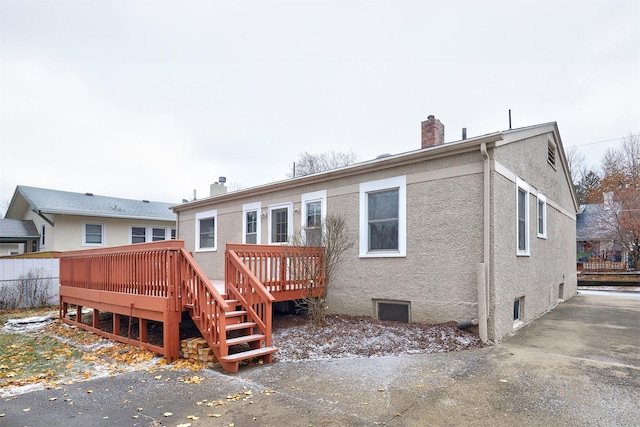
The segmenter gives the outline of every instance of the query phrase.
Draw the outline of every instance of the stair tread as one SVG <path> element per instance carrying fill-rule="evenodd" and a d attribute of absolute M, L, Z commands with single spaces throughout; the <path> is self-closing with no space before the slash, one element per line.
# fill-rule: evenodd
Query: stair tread
<path fill-rule="evenodd" d="M 219 358 L 227 362 L 232 362 L 244 360 L 266 355 L 274 353 L 279 350 L 275 347 L 265 347 L 261 348 L 248 351 L 237 353 L 230 355 Z"/>
<path fill-rule="evenodd" d="M 244 323 L 239 323 L 227 324 L 226 327 L 226 331 L 248 328 L 256 326 L 256 322 L 242 322 Z"/>
<path fill-rule="evenodd" d="M 242 315 L 247 314 L 247 311 L 245 310 L 235 310 L 237 311 L 233 311 L 225 312 L 225 316 L 228 317 L 233 317 Z"/>
<path fill-rule="evenodd" d="M 252 341 L 254 341 L 261 340 L 265 338 L 265 334 L 250 334 L 252 335 L 247 335 L 229 339 L 225 340 L 228 346 L 235 345 L 245 343 Z"/>

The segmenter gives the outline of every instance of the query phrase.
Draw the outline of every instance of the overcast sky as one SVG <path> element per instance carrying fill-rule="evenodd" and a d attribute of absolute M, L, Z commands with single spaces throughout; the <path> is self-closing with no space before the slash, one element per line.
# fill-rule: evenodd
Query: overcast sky
<path fill-rule="evenodd" d="M 420 147 L 420 123 L 432 113 L 444 123 L 447 141 L 459 140 L 464 126 L 469 137 L 508 129 L 508 112 L 511 108 L 513 128 L 557 121 L 565 148 L 577 145 L 595 168 L 604 149 L 617 145 L 628 132 L 640 133 L 640 1 L 626 1 L 324 1 L 60 1 L 0 0 L 0 201 L 10 199 L 17 184 L 129 198 L 174 202 L 208 195 L 209 184 L 224 176 L 234 185 L 249 187 L 283 179 L 300 152 L 354 151 L 362 161 L 384 153 L 406 152 Z"/>

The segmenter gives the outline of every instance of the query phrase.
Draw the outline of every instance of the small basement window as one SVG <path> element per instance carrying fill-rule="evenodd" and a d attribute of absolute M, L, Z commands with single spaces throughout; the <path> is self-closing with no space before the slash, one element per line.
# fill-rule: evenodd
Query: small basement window
<path fill-rule="evenodd" d="M 518 324 L 522 323 L 523 319 L 524 301 L 524 297 L 521 297 L 514 300 L 513 311 L 513 320 L 514 324 Z"/>
<path fill-rule="evenodd" d="M 404 301 L 374 300 L 375 317 L 379 320 L 397 321 L 406 323 L 410 323 L 410 302 Z"/>

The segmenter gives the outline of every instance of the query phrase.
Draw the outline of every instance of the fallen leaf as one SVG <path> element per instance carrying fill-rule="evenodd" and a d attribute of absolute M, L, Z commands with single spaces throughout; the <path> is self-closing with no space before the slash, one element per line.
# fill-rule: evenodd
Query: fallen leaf
<path fill-rule="evenodd" d="M 185 418 L 196 421 L 200 418 L 198 417 L 193 415 L 189 415 Z"/>
<path fill-rule="evenodd" d="M 58 399 L 56 397 L 52 397 L 48 399 L 50 400 L 48 401 L 54 401 Z"/>
<path fill-rule="evenodd" d="M 87 390 L 88 395 L 89 394 L 93 393 L 93 390 Z"/>
<path fill-rule="evenodd" d="M 178 424 L 177 427 L 191 427 L 191 423 L 185 423 L 183 424 Z"/>
<path fill-rule="evenodd" d="M 222 416 L 222 414 L 212 414 L 210 413 L 206 415 L 209 417 L 218 418 Z"/>
<path fill-rule="evenodd" d="M 29 412 L 30 410 L 30 408 L 27 408 L 23 409 L 23 412 Z"/>
<path fill-rule="evenodd" d="M 171 417 L 173 414 L 170 412 L 166 412 L 162 415 L 165 417 Z"/>
<path fill-rule="evenodd" d="M 136 407 L 136 411 L 140 412 L 144 410 L 142 407 L 138 407 L 137 409 Z"/>

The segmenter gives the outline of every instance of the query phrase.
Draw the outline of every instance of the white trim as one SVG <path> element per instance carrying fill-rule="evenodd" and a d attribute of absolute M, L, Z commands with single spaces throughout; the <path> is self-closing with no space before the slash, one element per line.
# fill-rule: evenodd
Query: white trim
<path fill-rule="evenodd" d="M 268 240 L 269 244 L 277 244 L 284 245 L 288 244 L 291 239 L 293 235 L 293 205 L 292 201 L 287 203 L 277 204 L 268 206 Z M 287 211 L 287 242 L 272 242 L 272 212 L 277 209 L 281 209 L 286 207 Z"/>
<path fill-rule="evenodd" d="M 82 229 L 82 246 L 87 246 L 98 247 L 105 246 L 106 235 L 105 224 L 96 222 L 83 222 Z M 86 243 L 86 225 L 97 225 L 101 226 L 101 243 Z"/>
<path fill-rule="evenodd" d="M 300 228 L 305 242 L 307 241 L 306 236 L 307 203 L 321 201 L 321 226 L 324 233 L 324 229 L 327 209 L 326 207 L 327 203 L 327 190 L 321 190 L 309 193 L 305 193 L 301 195 L 301 216 L 300 220 L 301 228 Z"/>
<path fill-rule="evenodd" d="M 543 194 L 538 192 L 537 196 L 536 211 L 536 217 L 537 219 L 536 224 L 537 238 L 547 239 L 547 205 L 546 198 Z M 542 203 L 543 210 L 542 217 L 542 223 L 543 229 L 540 233 L 540 214 L 539 210 L 540 206 L 540 203 Z"/>
<path fill-rule="evenodd" d="M 516 204 L 516 253 L 519 256 L 530 256 L 530 244 L 529 233 L 530 229 L 529 222 L 530 215 L 529 214 L 529 186 L 526 182 L 517 177 L 515 198 Z M 521 189 L 526 193 L 525 200 L 525 219 L 524 217 L 525 229 L 524 231 L 525 235 L 525 248 L 520 250 L 519 245 L 519 208 L 519 195 Z"/>
<path fill-rule="evenodd" d="M 255 202 L 243 204 L 242 211 L 242 243 L 246 245 L 246 228 L 247 224 L 246 217 L 247 213 L 254 211 L 256 212 L 256 244 L 261 244 L 261 202 Z"/>
<path fill-rule="evenodd" d="M 395 177 L 361 183 L 359 187 L 359 255 L 362 258 L 389 257 L 406 257 L 406 175 Z M 369 252 L 368 247 L 368 219 L 367 194 L 371 192 L 398 188 L 398 251 L 377 251 Z"/>
<path fill-rule="evenodd" d="M 217 250 L 217 234 L 218 228 L 217 213 L 217 209 L 196 213 L 195 220 L 195 252 L 208 252 Z M 214 221 L 214 243 L 213 247 L 200 248 L 200 221 L 204 219 L 208 219 L 213 217 Z"/>

